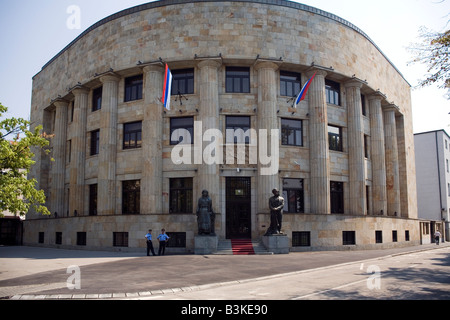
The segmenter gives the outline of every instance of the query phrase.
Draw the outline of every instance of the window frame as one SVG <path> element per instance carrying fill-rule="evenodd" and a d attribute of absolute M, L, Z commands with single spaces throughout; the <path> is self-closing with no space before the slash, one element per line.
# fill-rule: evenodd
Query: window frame
<path fill-rule="evenodd" d="M 191 117 L 176 117 L 170 118 L 170 145 L 177 145 L 181 143 L 181 144 L 194 144 L 194 117 L 190 116 Z M 179 129 L 183 129 L 187 130 L 190 134 L 190 143 L 186 141 L 185 142 L 185 137 L 180 135 L 179 140 L 182 136 L 183 138 L 182 142 L 174 140 L 172 140 L 172 136 L 174 132 Z M 186 119 L 190 119 L 192 120 L 192 124 L 182 123 L 181 124 L 182 120 L 188 120 Z M 180 123 L 179 124 L 175 123 L 175 122 L 179 121 Z"/>
<path fill-rule="evenodd" d="M 285 178 L 283 181 L 283 196 L 285 200 L 285 205 L 284 210 L 283 208 L 284 213 L 305 213 L 304 190 L 304 179 L 289 178 Z M 296 181 L 300 181 L 300 187 L 284 187 L 288 184 L 288 180 Z M 291 198 L 293 195 L 295 198 L 295 203 L 293 200 L 291 203 Z"/>
<path fill-rule="evenodd" d="M 169 214 L 192 214 L 194 205 L 193 204 L 193 177 L 184 177 L 180 178 L 169 178 Z M 175 181 L 183 181 L 180 186 L 175 186 Z"/>
<path fill-rule="evenodd" d="M 100 87 L 93 89 L 92 98 L 92 107 L 91 111 L 94 112 L 100 110 L 101 110 L 102 104 L 103 86 L 100 86 Z"/>
<path fill-rule="evenodd" d="M 123 150 L 138 149 L 142 147 L 142 121 L 136 121 L 134 122 L 124 123 L 123 126 L 123 141 L 122 146 Z M 127 127 L 134 125 L 136 125 L 139 124 L 139 129 L 127 129 Z M 132 140 L 131 139 L 131 135 L 135 135 L 134 145 L 131 145 L 130 141 L 134 141 Z M 127 140 L 126 137 L 128 134 L 129 138 Z"/>
<path fill-rule="evenodd" d="M 295 119 L 281 118 L 281 144 L 285 146 L 294 146 L 303 147 L 303 121 L 301 120 Z M 293 127 L 288 124 L 284 124 L 282 123 L 284 122 L 286 123 L 286 121 L 293 122 L 298 122 L 300 125 L 300 127 Z M 290 131 L 288 130 L 293 130 L 293 137 L 294 141 L 293 143 L 289 143 L 290 138 L 292 133 L 285 131 Z M 300 143 L 297 142 L 297 132 L 300 132 Z M 288 133 L 287 135 L 285 134 Z"/>
<path fill-rule="evenodd" d="M 280 73 L 280 96 L 292 97 L 296 97 L 300 92 L 301 88 L 301 74 L 299 73 L 281 70 Z M 289 94 L 291 90 L 292 94 Z M 292 78 L 296 78 L 295 80 Z"/>
<path fill-rule="evenodd" d="M 96 216 L 98 212 L 97 213 L 98 203 L 98 184 L 93 184 L 89 185 L 89 216 Z"/>
<path fill-rule="evenodd" d="M 180 94 L 183 95 L 194 94 L 195 88 L 195 72 L 194 68 L 188 68 L 184 69 L 180 69 L 171 71 L 173 77 L 172 80 L 172 85 L 171 96 L 175 96 Z M 180 89 L 180 83 L 184 80 L 184 88 Z"/>
<path fill-rule="evenodd" d="M 251 90 L 250 85 L 250 67 L 226 67 L 225 78 L 225 93 L 250 93 Z M 246 74 L 240 74 L 244 72 Z"/>
<path fill-rule="evenodd" d="M 329 150 L 333 151 L 342 152 L 343 152 L 343 132 L 342 127 L 337 126 L 329 124 L 328 125 L 328 134 Z M 331 128 L 338 129 L 339 133 L 337 134 L 333 132 L 330 131 Z"/>
<path fill-rule="evenodd" d="M 330 205 L 331 213 L 334 214 L 344 214 L 345 210 L 344 203 L 344 184 L 343 182 L 335 181 L 330 181 Z"/>
<path fill-rule="evenodd" d="M 139 75 L 133 76 L 125 78 L 124 98 L 124 102 L 129 102 L 133 101 L 140 100 L 143 98 L 143 75 L 141 74 Z"/>
<path fill-rule="evenodd" d="M 90 156 L 94 156 L 99 154 L 100 148 L 99 143 L 100 145 L 100 129 L 95 130 L 91 131 L 90 144 Z"/>
<path fill-rule="evenodd" d="M 126 180 L 122 182 L 122 215 L 135 215 L 140 214 L 140 191 L 141 185 L 140 180 Z M 134 186 L 131 185 L 134 183 Z"/>
<path fill-rule="evenodd" d="M 327 104 L 329 104 L 339 106 L 341 105 L 340 90 L 340 84 L 337 82 L 331 80 L 325 79 L 325 84 L 326 100 Z"/>
<path fill-rule="evenodd" d="M 251 125 L 251 117 L 249 116 L 226 116 L 225 123 L 226 140 L 226 144 L 235 144 L 233 145 L 242 144 L 249 145 L 251 142 L 251 131 L 250 133 Z M 239 124 L 230 124 L 230 123 L 232 119 L 244 119 L 249 120 L 244 122 L 243 122 Z M 242 141 L 242 137 L 235 136 L 236 130 L 240 130 L 239 129 L 243 130 L 243 134 L 244 141 Z M 228 130 L 232 130 L 234 134 L 233 135 L 233 141 L 229 141 L 229 138 L 232 138 L 227 133 Z M 248 132 L 248 135 L 244 134 Z"/>

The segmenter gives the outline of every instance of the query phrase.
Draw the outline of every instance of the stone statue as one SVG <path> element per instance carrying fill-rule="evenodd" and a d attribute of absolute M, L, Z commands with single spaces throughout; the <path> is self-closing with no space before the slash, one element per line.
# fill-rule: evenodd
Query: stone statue
<path fill-rule="evenodd" d="M 272 192 L 275 195 L 269 199 L 269 206 L 271 213 L 270 226 L 265 235 L 266 236 L 277 234 L 282 234 L 281 230 L 282 224 L 282 214 L 284 206 L 284 198 L 280 196 L 280 193 L 278 189 L 273 189 Z"/>
<path fill-rule="evenodd" d="M 202 197 L 198 201 L 197 215 L 198 231 L 198 235 L 215 235 L 215 230 L 214 226 L 215 222 L 215 214 L 212 209 L 212 201 L 208 194 L 208 190 L 202 190 Z"/>

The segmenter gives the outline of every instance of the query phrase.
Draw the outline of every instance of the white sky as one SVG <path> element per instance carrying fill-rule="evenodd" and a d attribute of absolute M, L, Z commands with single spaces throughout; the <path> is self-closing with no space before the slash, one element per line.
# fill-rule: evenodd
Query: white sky
<path fill-rule="evenodd" d="M 109 15 L 130 7 L 149 2 L 145 0 L 1 0 L 0 5 L 0 102 L 9 108 L 7 116 L 29 118 L 31 98 L 32 77 L 54 56 L 82 32 L 93 24 Z M 298 2 L 319 8 L 341 17 L 357 26 L 368 35 L 394 64 L 413 87 L 426 72 L 425 66 L 419 65 L 407 66 L 407 62 L 412 60 L 412 56 L 406 49 L 411 43 L 418 42 L 418 30 L 422 26 L 441 32 L 450 27 L 450 0 L 303 0 Z M 442 129 L 450 133 L 450 101 L 445 98 L 446 90 L 430 87 L 423 89 L 412 89 L 414 133 Z M 66 22 L 70 16 L 66 9 L 73 4 L 80 7 L 81 29 L 69 29 Z"/>

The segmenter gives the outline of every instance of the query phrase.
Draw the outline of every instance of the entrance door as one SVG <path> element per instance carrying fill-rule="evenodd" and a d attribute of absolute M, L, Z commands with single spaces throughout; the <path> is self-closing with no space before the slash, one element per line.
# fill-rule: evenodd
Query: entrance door
<path fill-rule="evenodd" d="M 251 239 L 251 178 L 230 177 L 226 179 L 226 239 Z"/>

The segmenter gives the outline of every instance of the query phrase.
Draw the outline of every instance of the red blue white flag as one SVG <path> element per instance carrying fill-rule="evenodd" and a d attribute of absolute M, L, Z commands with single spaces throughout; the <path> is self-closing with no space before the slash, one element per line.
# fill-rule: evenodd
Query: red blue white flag
<path fill-rule="evenodd" d="M 171 87 L 172 85 L 172 74 L 167 64 L 166 63 L 165 70 L 165 74 L 164 78 L 163 91 L 162 102 L 167 110 L 170 110 Z"/>
<path fill-rule="evenodd" d="M 297 108 L 297 106 L 300 102 L 304 100 L 308 91 L 310 85 L 316 74 L 315 72 L 313 75 L 305 84 L 297 97 L 294 102 L 294 108 Z"/>

